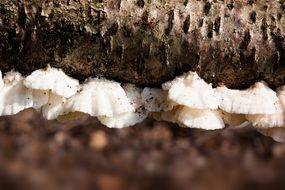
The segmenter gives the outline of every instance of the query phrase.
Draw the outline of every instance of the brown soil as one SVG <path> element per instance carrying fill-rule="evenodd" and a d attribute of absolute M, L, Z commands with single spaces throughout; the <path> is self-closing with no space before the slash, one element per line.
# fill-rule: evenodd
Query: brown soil
<path fill-rule="evenodd" d="M 15 116 L 0 117 L 0 189 L 43 189 L 61 189 L 65 190 L 82 189 L 114 190 L 139 189 L 145 190 L 152 189 L 195 189 L 199 190 L 208 189 L 285 189 L 284 177 L 285 173 L 285 145 L 277 143 L 259 134 L 250 128 L 231 128 L 221 131 L 205 131 L 180 128 L 172 124 L 150 120 L 136 126 L 124 129 L 109 129 L 103 126 L 94 118 L 87 118 L 71 123 L 63 124 L 53 121 L 46 121 L 39 114 L 32 110 L 28 110 Z"/>

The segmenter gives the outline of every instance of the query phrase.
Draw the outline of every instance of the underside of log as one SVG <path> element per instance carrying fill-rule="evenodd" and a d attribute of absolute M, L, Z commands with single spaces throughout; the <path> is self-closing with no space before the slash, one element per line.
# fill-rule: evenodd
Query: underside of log
<path fill-rule="evenodd" d="M 25 74 L 49 64 L 54 67 L 59 67 L 72 76 L 82 80 L 92 76 L 102 76 L 122 82 L 129 82 L 143 86 L 157 86 L 166 81 L 172 79 L 176 76 L 190 70 L 195 71 L 203 78 L 215 86 L 222 83 L 232 88 L 245 88 L 257 81 L 264 80 L 273 88 L 277 87 L 285 83 L 285 0 L 279 0 L 235 0 L 157 0 L 151 1 L 145 0 L 15 0 L 1 0 L 0 5 L 0 69 L 4 72 L 13 69 Z"/>

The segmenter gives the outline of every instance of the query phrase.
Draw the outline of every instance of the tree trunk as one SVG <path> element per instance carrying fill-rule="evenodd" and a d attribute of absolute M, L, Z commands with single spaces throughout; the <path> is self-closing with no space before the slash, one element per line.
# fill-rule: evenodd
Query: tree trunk
<path fill-rule="evenodd" d="M 91 76 L 102 76 L 124 82 L 129 82 L 144 86 L 156 86 L 189 70 L 195 71 L 205 80 L 214 84 L 223 83 L 232 88 L 244 88 L 259 80 L 265 80 L 273 88 L 285 84 L 285 4 L 284 0 L 181 0 L 39 0 L 1 0 L 0 5 L 0 67 L 3 72 L 13 69 L 25 74 L 49 64 L 52 66 L 61 68 L 72 76 L 82 80 Z"/>

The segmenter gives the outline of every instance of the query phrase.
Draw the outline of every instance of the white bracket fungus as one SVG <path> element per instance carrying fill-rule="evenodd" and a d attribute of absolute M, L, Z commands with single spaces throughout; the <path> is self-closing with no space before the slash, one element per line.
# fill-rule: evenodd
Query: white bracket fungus
<path fill-rule="evenodd" d="M 119 115 L 124 113 L 131 112 L 135 111 L 135 110 L 127 96 L 124 90 L 119 83 L 101 78 L 102 79 L 96 78 L 92 79 L 89 79 L 87 83 L 83 84 L 81 89 L 73 96 L 69 99 L 66 105 L 66 109 L 69 112 L 76 112 L 74 111 L 86 113 L 92 116 L 104 116 L 111 117 Z"/>
<path fill-rule="evenodd" d="M 24 84 L 27 88 L 41 90 L 49 90 L 55 94 L 64 97 L 68 98 L 75 94 L 77 92 L 79 85 L 79 81 L 68 76 L 61 70 L 60 69 L 52 68 L 48 65 L 47 67 L 43 69 L 37 70 L 31 73 L 31 75 L 27 76 L 24 81 Z"/>
<path fill-rule="evenodd" d="M 46 119 L 55 119 L 60 115 L 66 114 L 69 112 L 66 112 L 66 105 L 67 99 L 64 97 L 59 96 L 55 94 L 50 93 L 49 96 L 49 98 L 47 104 L 42 107 L 42 111 L 43 115 Z"/>
<path fill-rule="evenodd" d="M 285 99 L 285 87 L 282 87 L 278 89 L 277 94 L 278 100 L 279 100 L 276 105 L 277 109 L 276 113 L 272 114 L 250 114 L 246 115 L 246 117 L 251 123 L 252 121 L 253 126 L 259 128 L 267 128 L 280 127 L 284 127 L 285 125 L 285 117 L 284 113 Z"/>
<path fill-rule="evenodd" d="M 142 90 L 134 85 L 132 84 L 127 84 L 123 86 L 123 88 L 127 96 L 128 100 L 133 107 L 135 109 L 124 113 L 110 117 L 104 116 L 100 116 L 99 115 L 98 120 L 105 125 L 111 128 L 119 128 L 131 126 L 141 122 L 147 117 L 148 113 L 148 111 L 143 107 L 142 94 Z"/>
<path fill-rule="evenodd" d="M 218 110 L 200 109 L 195 109 L 183 106 L 184 107 L 179 108 L 177 112 L 176 111 L 178 124 L 182 124 L 182 126 L 184 126 L 192 128 L 197 128 L 211 130 L 219 129 L 223 129 L 225 126 L 221 114 Z"/>
<path fill-rule="evenodd" d="M 255 84 L 250 88 L 245 90 L 235 90 L 229 89 L 224 86 L 216 88 L 216 92 L 219 99 L 219 108 L 229 113 L 246 114 L 275 114 L 278 110 L 278 98 L 275 92 L 268 87 L 264 82 L 259 82 Z"/>
<path fill-rule="evenodd" d="M 184 76 L 177 77 L 177 78 L 170 82 L 164 83 L 162 86 L 163 89 L 168 91 L 168 98 L 178 104 L 193 108 L 200 109 L 217 109 L 218 107 L 218 100 L 212 87 L 211 84 L 208 84 L 195 73 L 193 72 L 189 72 L 189 73 L 182 75 Z"/>
<path fill-rule="evenodd" d="M 33 94 L 31 89 L 27 89 L 23 84 L 23 79 L 21 75 L 19 73 L 15 72 L 8 72 L 4 78 L 4 86 L 1 88 L 0 93 L 0 115 L 12 115 L 17 113 L 27 108 L 29 108 L 33 106 Z"/>
<path fill-rule="evenodd" d="M 106 126 L 118 128 L 131 126 L 141 122 L 149 115 L 155 119 L 169 121 L 184 127 L 207 129 L 208 130 L 221 129 L 228 125 L 233 126 L 237 126 L 249 121 L 260 132 L 280 142 L 285 142 L 285 117 L 284 113 L 285 103 L 285 86 L 280 88 L 277 93 L 269 88 L 264 82 L 258 82 L 248 89 L 244 90 L 230 89 L 224 86 L 214 88 L 203 80 L 195 72 L 189 72 L 181 76 L 177 77 L 172 81 L 163 84 L 162 89 L 154 88 L 147 88 L 141 89 L 131 84 L 126 84 L 122 87 L 120 83 L 102 78 L 92 78 L 80 85 L 78 81 L 66 75 L 62 70 L 49 67 L 35 71 L 24 79 L 19 72 L 7 72 L 3 79 L 0 71 L 0 115 L 6 115 L 15 114 L 27 108 L 34 108 L 39 111 L 48 119 L 54 119 L 58 118 L 61 121 L 68 121 L 79 118 L 87 114 L 96 117 Z"/>

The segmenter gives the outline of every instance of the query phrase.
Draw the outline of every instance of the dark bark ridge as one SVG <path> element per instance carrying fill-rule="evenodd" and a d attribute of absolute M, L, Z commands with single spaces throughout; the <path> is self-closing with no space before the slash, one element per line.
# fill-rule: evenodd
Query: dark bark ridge
<path fill-rule="evenodd" d="M 264 79 L 272 88 L 285 84 L 285 0 L 267 0 L 254 1 L 238 0 L 158 0 L 154 1 L 144 0 L 131 1 L 127 0 L 31 0 L 1 0 L 0 5 L 0 69 L 4 72 L 14 69 L 24 74 L 29 73 L 48 64 L 54 67 L 59 67 L 72 76 L 81 80 L 93 76 L 102 76 L 122 82 L 129 82 L 143 86 L 157 86 L 166 81 L 172 79 L 176 76 L 190 70 L 195 71 L 203 78 L 215 86 L 222 83 L 232 88 L 245 88 L 257 81 Z"/>

